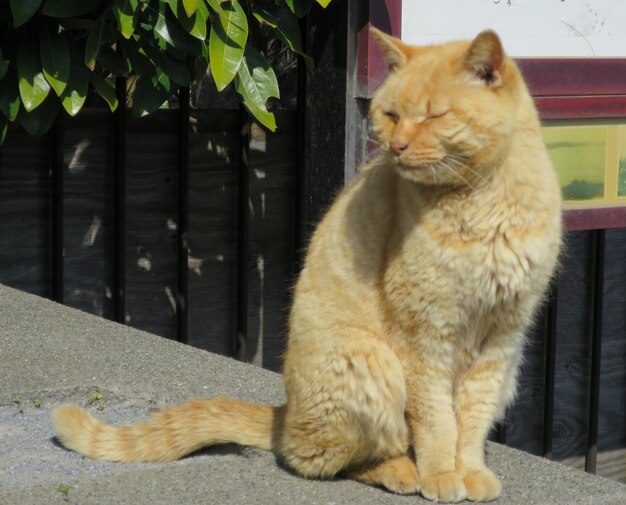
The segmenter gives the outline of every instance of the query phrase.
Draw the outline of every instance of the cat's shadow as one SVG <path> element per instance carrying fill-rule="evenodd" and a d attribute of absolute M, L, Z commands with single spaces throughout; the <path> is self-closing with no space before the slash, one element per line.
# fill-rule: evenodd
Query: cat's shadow
<path fill-rule="evenodd" d="M 234 444 L 222 444 L 220 445 L 208 446 L 198 450 L 180 459 L 186 459 L 204 455 L 209 456 L 238 456 L 245 457 L 245 452 L 248 448 Z M 52 436 L 50 440 L 53 446 L 68 452 L 73 452 L 64 446 L 57 436 Z M 89 457 L 85 456 L 83 457 L 87 458 Z"/>

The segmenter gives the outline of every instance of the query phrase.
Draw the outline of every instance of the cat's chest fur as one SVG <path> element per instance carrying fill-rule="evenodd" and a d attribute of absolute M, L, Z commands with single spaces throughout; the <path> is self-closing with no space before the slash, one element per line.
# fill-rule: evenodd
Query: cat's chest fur
<path fill-rule="evenodd" d="M 546 281 L 541 262 L 551 263 L 547 244 L 540 244 L 532 231 L 521 226 L 515 214 L 520 210 L 512 201 L 500 200 L 468 203 L 460 200 L 434 204 L 432 208 L 404 207 L 399 218 L 403 221 L 395 250 L 389 256 L 384 285 L 386 299 L 393 307 L 397 319 L 407 325 L 419 325 L 427 322 L 453 333 L 478 321 L 496 320 L 503 315 L 521 321 L 527 319 L 526 308 L 545 287 Z"/>

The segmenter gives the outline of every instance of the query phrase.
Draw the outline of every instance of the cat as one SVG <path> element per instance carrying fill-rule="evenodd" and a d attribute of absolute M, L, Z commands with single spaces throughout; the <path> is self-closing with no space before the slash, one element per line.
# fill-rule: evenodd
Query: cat
<path fill-rule="evenodd" d="M 382 152 L 341 192 L 313 234 L 295 290 L 283 371 L 287 398 L 285 406 L 254 405 L 224 398 L 197 400 L 158 412 L 148 421 L 126 427 L 105 426 L 76 405 L 61 405 L 52 415 L 56 434 L 65 446 L 93 458 L 120 461 L 170 461 L 208 445 L 231 442 L 272 450 L 290 469 L 307 478 L 329 478 L 340 474 L 402 494 L 419 493 L 438 502 L 490 501 L 501 495 L 502 483 L 486 465 L 484 447 L 489 430 L 514 397 L 525 333 L 557 267 L 562 238 L 560 187 L 543 142 L 537 113 L 517 65 L 505 54 L 498 36 L 488 29 L 472 40 L 414 47 L 373 28 L 373 34 L 389 66 L 389 74 L 371 101 L 371 125 Z"/>

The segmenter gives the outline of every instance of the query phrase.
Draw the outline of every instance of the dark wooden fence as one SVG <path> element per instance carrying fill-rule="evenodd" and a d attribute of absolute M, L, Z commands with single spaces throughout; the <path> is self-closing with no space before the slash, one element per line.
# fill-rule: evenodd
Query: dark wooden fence
<path fill-rule="evenodd" d="M 0 282 L 36 294 L 52 297 L 55 289 L 60 289 L 63 303 L 114 320 L 116 275 L 115 246 L 122 239 L 123 255 L 125 323 L 170 338 L 179 338 L 176 309 L 178 291 L 177 248 L 179 216 L 179 111 L 163 109 L 145 119 L 125 118 L 125 196 L 123 229 L 115 228 L 116 190 L 116 118 L 102 109 L 87 109 L 73 120 L 61 120 L 50 135 L 35 140 L 19 130 L 11 131 L 0 155 Z M 272 135 L 248 121 L 241 111 L 191 110 L 188 134 L 188 249 L 187 344 L 230 356 L 237 346 L 238 311 L 245 310 L 248 339 L 244 359 L 271 369 L 279 369 L 284 339 L 284 325 L 294 264 L 297 157 L 296 113 L 277 112 L 279 130 Z M 55 237 L 59 231 L 62 250 L 61 279 L 55 279 Z M 53 173 L 56 157 L 62 168 L 61 196 L 54 198 L 55 180 Z M 238 293 L 238 270 L 245 270 L 246 294 Z M 247 269 L 238 269 L 242 256 L 241 240 L 246 240 Z M 61 206 L 61 223 L 55 223 L 55 206 Z M 242 135 L 242 128 L 250 128 L 250 135 Z M 241 223 L 246 222 L 243 236 Z"/>
<path fill-rule="evenodd" d="M 116 117 L 101 109 L 86 109 L 74 120 L 61 120 L 50 135 L 36 140 L 15 129 L 0 150 L 0 282 L 36 294 L 62 299 L 65 304 L 115 320 L 117 304 L 123 301 L 123 319 L 129 325 L 208 350 L 245 359 L 270 369 L 279 370 L 285 339 L 285 325 L 297 255 L 301 190 L 301 169 L 300 124 L 296 112 L 278 112 L 279 131 L 271 135 L 249 122 L 240 111 L 192 110 L 182 138 L 180 110 L 161 110 L 148 118 Z M 626 229 L 570 232 L 556 291 L 556 303 L 539 315 L 530 336 L 518 399 L 497 436 L 507 444 L 580 467 L 594 463 L 598 474 L 626 482 Z M 188 262 L 181 252 L 180 218 L 185 222 L 183 250 L 188 249 Z M 184 339 L 181 335 L 181 298 L 185 312 Z M 605 246 L 598 257 L 599 238 Z M 321 182 L 319 191 L 329 191 Z"/>
<path fill-rule="evenodd" d="M 565 252 L 556 286 L 556 304 L 552 306 L 554 312 L 544 309 L 530 334 L 521 376 L 518 399 L 508 413 L 505 425 L 505 442 L 509 445 L 626 483 L 626 337 L 626 229 L 571 232 L 567 234 Z M 556 330 L 551 339 L 547 338 L 551 323 Z"/>

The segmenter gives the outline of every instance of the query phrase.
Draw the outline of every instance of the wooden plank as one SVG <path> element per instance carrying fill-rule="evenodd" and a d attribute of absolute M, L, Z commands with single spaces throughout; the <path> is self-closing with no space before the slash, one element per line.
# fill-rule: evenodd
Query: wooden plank
<path fill-rule="evenodd" d="M 585 454 L 587 434 L 590 376 L 590 354 L 592 317 L 590 308 L 593 283 L 590 277 L 590 262 L 592 250 L 591 234 L 587 232 L 572 232 L 567 234 L 567 238 L 558 285 L 558 331 L 556 345 L 556 358 L 553 448 L 554 459 L 559 460 Z"/>
<path fill-rule="evenodd" d="M 626 229 L 606 231 L 605 296 L 602 349 L 598 441 L 598 452 L 607 454 L 603 459 L 599 457 L 598 474 L 626 483 L 626 401 L 626 330 L 626 247 Z"/>
<path fill-rule="evenodd" d="M 221 111 L 191 110 L 191 120 L 189 166 L 190 203 L 189 232 L 189 324 L 188 335 L 190 344 L 219 354 L 232 355 L 232 343 L 235 332 L 235 317 L 237 250 L 237 169 L 240 154 L 239 127 L 239 111 Z"/>
<path fill-rule="evenodd" d="M 113 314 L 112 298 L 113 208 L 113 157 L 112 118 L 108 111 L 101 109 L 84 109 L 73 121 L 64 121 L 59 126 L 61 135 L 64 176 L 64 304 L 104 317 L 111 318 Z"/>
<path fill-rule="evenodd" d="M 594 96 L 573 96 L 539 97 L 535 97 L 535 103 L 542 119 L 598 119 L 621 118 L 626 117 L 626 95 L 620 95 Z"/>
<path fill-rule="evenodd" d="M 141 120 L 128 116 L 127 153 L 127 195 L 126 248 L 127 252 L 126 273 L 126 320 L 131 326 L 170 338 L 175 338 L 176 326 L 175 314 L 176 278 L 176 220 L 177 212 L 176 201 L 177 179 L 177 110 L 160 110 Z"/>
<path fill-rule="evenodd" d="M 49 174 L 51 153 L 48 137 L 32 138 L 19 128 L 10 128 L 5 143 L 0 149 L 0 238 L 0 283 L 34 294 L 48 297 L 51 293 L 50 258 L 50 199 L 51 191 Z"/>
<path fill-rule="evenodd" d="M 603 95 L 621 95 L 626 94 L 626 59 L 612 58 L 539 58 L 535 59 L 520 59 L 516 60 L 530 89 L 532 95 L 536 97 L 545 96 Z"/>
<path fill-rule="evenodd" d="M 295 179 L 297 167 L 297 118 L 294 113 L 277 113 L 277 121 L 280 126 L 275 133 L 269 133 L 253 124 L 249 157 L 250 175 L 250 242 L 248 336 L 248 359 L 255 364 L 274 370 L 280 370 L 285 344 L 287 318 L 290 301 L 290 291 L 295 253 Z"/>
<path fill-rule="evenodd" d="M 546 321 L 545 306 L 537 316 L 533 325 L 527 334 L 527 343 L 524 355 L 524 361 L 521 368 L 518 385 L 518 395 L 515 401 L 507 413 L 506 432 L 506 445 L 537 455 L 542 455 L 543 416 L 544 396 L 545 352 L 545 337 Z"/>
<path fill-rule="evenodd" d="M 570 231 L 621 228 L 626 227 L 626 205 L 621 207 L 596 208 L 584 209 L 566 209 L 563 214 L 565 226 Z"/>

